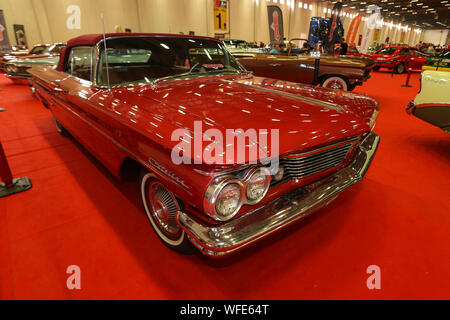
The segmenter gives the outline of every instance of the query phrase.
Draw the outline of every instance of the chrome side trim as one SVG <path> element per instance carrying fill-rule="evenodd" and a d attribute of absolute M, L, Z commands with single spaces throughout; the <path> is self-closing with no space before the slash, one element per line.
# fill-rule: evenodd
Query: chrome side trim
<path fill-rule="evenodd" d="M 4 75 L 8 78 L 15 79 L 30 79 L 31 77 L 31 75 L 17 74 L 12 74 L 11 73 Z"/>
<path fill-rule="evenodd" d="M 356 155 L 351 164 L 333 174 L 304 187 L 294 190 L 263 206 L 229 222 L 216 226 L 205 225 L 195 220 L 185 212 L 178 212 L 177 219 L 181 226 L 187 233 L 192 243 L 206 255 L 213 257 L 217 257 L 229 254 L 263 238 L 274 232 L 303 218 L 315 211 L 325 206 L 335 199 L 339 193 L 354 184 L 362 180 L 376 152 L 380 139 L 377 134 L 370 132 L 362 142 Z"/>
<path fill-rule="evenodd" d="M 292 98 L 306 102 L 312 104 L 314 104 L 331 109 L 347 113 L 348 111 L 341 106 L 340 105 L 309 97 L 305 97 L 299 94 L 294 94 L 286 92 L 273 89 L 266 88 L 259 86 L 258 86 L 242 83 L 238 81 L 231 81 L 234 83 L 238 83 L 244 86 L 246 86 L 259 90 L 281 95 L 287 97 Z"/>

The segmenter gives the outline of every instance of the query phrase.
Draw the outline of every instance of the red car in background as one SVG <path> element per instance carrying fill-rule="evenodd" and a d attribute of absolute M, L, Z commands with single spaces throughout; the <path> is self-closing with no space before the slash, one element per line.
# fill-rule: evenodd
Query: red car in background
<path fill-rule="evenodd" d="M 376 62 L 376 66 L 372 70 L 377 71 L 381 68 L 387 68 L 399 74 L 405 72 L 408 68 L 417 69 L 421 69 L 429 55 L 422 53 L 415 47 L 393 46 L 388 46 L 380 49 L 373 54 L 372 55 L 373 60 Z"/>

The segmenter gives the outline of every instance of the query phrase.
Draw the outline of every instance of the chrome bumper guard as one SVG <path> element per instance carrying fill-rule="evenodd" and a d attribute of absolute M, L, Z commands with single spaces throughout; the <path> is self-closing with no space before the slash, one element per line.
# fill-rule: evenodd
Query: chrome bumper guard
<path fill-rule="evenodd" d="M 187 214 L 180 211 L 177 216 L 179 223 L 188 236 L 191 242 L 207 256 L 217 257 L 229 254 L 265 237 L 274 232 L 301 219 L 315 211 L 327 205 L 336 198 L 339 193 L 354 184 L 362 180 L 376 152 L 380 139 L 377 134 L 370 132 L 360 145 L 353 161 L 346 167 L 326 177 L 311 184 L 292 191 L 238 218 L 217 226 L 207 226 L 193 219 Z"/>

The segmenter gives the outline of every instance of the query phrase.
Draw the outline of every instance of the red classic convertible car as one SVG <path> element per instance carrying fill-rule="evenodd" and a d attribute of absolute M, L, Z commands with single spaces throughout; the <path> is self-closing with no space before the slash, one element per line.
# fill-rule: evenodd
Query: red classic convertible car
<path fill-rule="evenodd" d="M 373 60 L 376 62 L 376 66 L 372 69 L 375 71 L 379 70 L 381 68 L 387 68 L 392 70 L 396 73 L 401 73 L 405 72 L 409 67 L 416 70 L 421 69 L 425 62 L 428 57 L 429 56 L 419 51 L 415 47 L 393 46 L 387 46 L 389 47 L 384 47 L 375 52 L 372 56 Z"/>
<path fill-rule="evenodd" d="M 56 69 L 43 66 L 33 67 L 30 72 L 37 96 L 53 113 L 57 129 L 61 134 L 74 136 L 119 178 L 131 168 L 139 169 L 143 205 L 151 225 L 158 236 L 169 248 L 185 253 L 197 248 L 211 257 L 224 256 L 257 241 L 323 207 L 335 199 L 340 192 L 361 180 L 367 171 L 379 143 L 379 136 L 372 132 L 379 107 L 375 100 L 367 96 L 252 76 L 228 52 L 221 41 L 207 37 L 154 34 L 127 34 L 106 34 L 106 49 L 102 35 L 87 35 L 70 40 L 63 51 Z M 227 137 L 225 146 L 222 138 Z"/>

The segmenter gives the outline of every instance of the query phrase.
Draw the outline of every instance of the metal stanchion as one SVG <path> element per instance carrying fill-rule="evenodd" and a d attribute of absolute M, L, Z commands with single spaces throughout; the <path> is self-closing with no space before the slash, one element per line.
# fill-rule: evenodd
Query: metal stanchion
<path fill-rule="evenodd" d="M 392 69 L 391 78 L 395 77 L 394 76 L 395 65 Z"/>
<path fill-rule="evenodd" d="M 408 72 L 406 80 L 406 83 L 403 85 L 400 86 L 405 87 L 411 87 L 413 86 L 409 85 L 409 83 L 411 75 L 411 70 L 413 69 L 409 68 L 407 70 Z"/>
<path fill-rule="evenodd" d="M 5 197 L 17 193 L 25 191 L 31 188 L 32 186 L 30 179 L 28 177 L 24 177 L 15 179 L 14 180 L 2 146 L 1 141 L 0 142 L 0 176 L 2 181 L 4 181 L 0 183 L 0 197 Z"/>
<path fill-rule="evenodd" d="M 320 84 L 319 83 L 319 79 L 317 78 L 319 78 L 318 74 L 319 76 L 319 72 L 320 58 L 318 57 L 315 58 L 314 73 L 314 85 Z"/>

